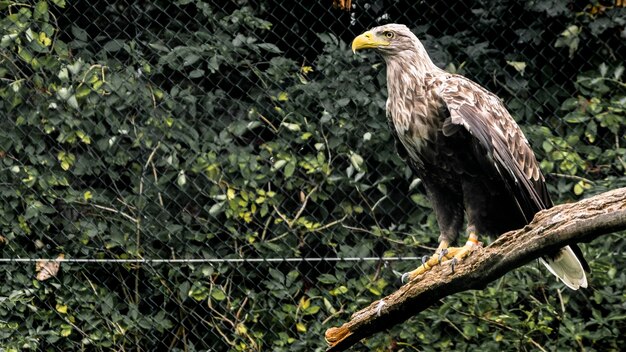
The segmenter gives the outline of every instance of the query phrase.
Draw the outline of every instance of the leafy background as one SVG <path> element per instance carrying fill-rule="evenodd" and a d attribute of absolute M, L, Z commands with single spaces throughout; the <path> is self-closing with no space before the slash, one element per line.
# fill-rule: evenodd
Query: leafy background
<path fill-rule="evenodd" d="M 625 166 L 626 85 L 623 74 L 626 10 L 607 2 L 554 0 L 426 2 L 354 0 L 351 13 L 332 8 L 330 0 L 317 2 L 164 0 L 146 1 L 8 1 L 0 1 L 0 170 L 0 251 L 3 258 L 53 258 L 62 253 L 69 259 L 177 259 L 310 258 L 421 256 L 435 248 L 437 226 L 420 184 L 396 155 L 384 120 L 385 66 L 373 53 L 353 55 L 348 46 L 355 35 L 379 23 L 404 22 L 418 34 L 439 66 L 468 76 L 501 96 L 528 136 L 546 174 L 555 202 L 565 202 L 626 185 Z M 4 279 L 0 289 L 0 351 L 42 350 L 299 351 L 324 350 L 323 331 L 348 319 L 351 313 L 400 286 L 395 272 L 405 272 L 419 264 L 415 261 L 278 261 L 258 262 L 100 263 L 63 263 L 57 277 L 41 282 L 35 279 L 34 262 L 4 262 L 0 268 Z M 454 295 L 404 324 L 366 340 L 354 350 L 393 351 L 470 350 L 559 350 L 617 351 L 624 345 L 626 276 L 623 234 L 612 234 L 583 247 L 592 269 L 589 289 L 575 292 L 566 289 L 535 263 L 510 273 L 484 290 Z"/>

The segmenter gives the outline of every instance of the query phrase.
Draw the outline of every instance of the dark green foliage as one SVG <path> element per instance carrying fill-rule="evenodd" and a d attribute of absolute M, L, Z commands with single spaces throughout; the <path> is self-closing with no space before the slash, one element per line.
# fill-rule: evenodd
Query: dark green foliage
<path fill-rule="evenodd" d="M 28 4 L 0 0 L 0 163 L 0 229 L 2 258 L 51 258 L 63 252 L 67 258 L 126 259 L 385 257 L 429 255 L 436 240 L 436 223 L 420 185 L 397 155 L 387 130 L 384 108 L 386 96 L 384 66 L 375 56 L 351 54 L 349 42 L 361 25 L 383 14 L 414 27 L 440 65 L 473 78 L 504 98 L 538 155 L 557 203 L 625 185 L 626 95 L 620 37 L 626 16 L 623 9 L 574 8 L 557 1 L 483 1 L 412 6 L 397 2 L 356 3 L 354 28 L 349 14 L 331 13 L 322 5 L 199 1 L 107 2 L 91 4 L 40 0 Z M 392 292 L 399 284 L 395 273 L 410 270 L 419 262 L 357 262 L 305 261 L 248 263 L 64 263 L 58 276 L 42 283 L 34 279 L 34 263 L 9 263 L 0 268 L 5 279 L 0 290 L 0 350 L 129 350 L 139 346 L 146 350 L 201 351 L 307 351 L 324 349 L 323 332 L 373 300 Z M 543 269 L 531 264 L 507 275 L 483 291 L 456 294 L 412 320 L 366 341 L 363 350 L 599 350 L 620 350 L 626 325 L 623 238 L 610 234 L 584 248 L 592 269 L 591 290 L 568 292 Z M 290 28 L 282 16 L 296 16 L 303 8 L 311 12 L 298 18 L 304 28 Z"/>

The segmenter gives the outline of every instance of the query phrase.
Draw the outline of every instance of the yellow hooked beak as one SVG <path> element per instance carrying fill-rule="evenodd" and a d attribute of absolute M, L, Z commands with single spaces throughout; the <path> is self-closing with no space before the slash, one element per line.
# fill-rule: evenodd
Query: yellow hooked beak
<path fill-rule="evenodd" d="M 352 50 L 354 54 L 358 50 L 362 49 L 366 49 L 377 48 L 381 46 L 387 46 L 391 44 L 387 41 L 379 38 L 371 31 L 368 31 L 360 35 L 355 38 L 352 43 Z"/>

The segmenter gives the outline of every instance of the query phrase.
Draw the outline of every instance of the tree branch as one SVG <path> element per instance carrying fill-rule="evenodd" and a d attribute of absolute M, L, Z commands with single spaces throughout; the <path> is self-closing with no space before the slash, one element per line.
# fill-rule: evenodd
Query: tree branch
<path fill-rule="evenodd" d="M 350 321 L 341 326 L 328 329 L 325 334 L 326 340 L 330 347 L 327 351 L 343 351 L 364 338 L 403 322 L 434 304 L 443 298 L 458 292 L 474 289 L 483 289 L 491 282 L 511 271 L 543 255 L 554 251 L 566 245 L 581 242 L 588 242 L 602 235 L 626 229 L 626 188 L 620 188 L 574 203 L 559 205 L 538 213 L 530 224 L 521 229 L 508 232 L 497 238 L 491 245 L 475 251 L 467 258 L 456 265 L 453 275 L 448 265 L 439 265 L 422 275 L 419 279 L 406 284 L 390 295 L 353 314 Z"/>

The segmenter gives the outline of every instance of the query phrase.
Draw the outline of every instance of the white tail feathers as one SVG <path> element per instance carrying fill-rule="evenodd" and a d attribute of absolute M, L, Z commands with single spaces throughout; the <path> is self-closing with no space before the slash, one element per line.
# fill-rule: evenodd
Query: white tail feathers
<path fill-rule="evenodd" d="M 538 260 L 545 265 L 549 271 L 562 281 L 565 285 L 574 290 L 587 287 L 587 280 L 585 272 L 580 262 L 570 247 L 567 246 L 560 249 L 559 253 L 553 257 L 543 257 Z"/>

